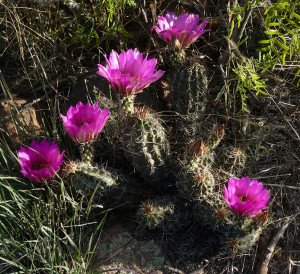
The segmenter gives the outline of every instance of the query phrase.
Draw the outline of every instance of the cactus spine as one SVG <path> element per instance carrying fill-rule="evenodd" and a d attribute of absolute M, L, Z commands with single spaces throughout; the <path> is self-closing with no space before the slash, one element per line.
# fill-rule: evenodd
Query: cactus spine
<path fill-rule="evenodd" d="M 245 150 L 240 147 L 238 147 L 226 146 L 221 149 L 219 154 L 218 155 L 218 162 L 221 166 L 222 164 L 223 169 L 230 173 L 235 175 L 236 177 L 240 177 L 242 174 L 246 164 L 247 156 Z"/>

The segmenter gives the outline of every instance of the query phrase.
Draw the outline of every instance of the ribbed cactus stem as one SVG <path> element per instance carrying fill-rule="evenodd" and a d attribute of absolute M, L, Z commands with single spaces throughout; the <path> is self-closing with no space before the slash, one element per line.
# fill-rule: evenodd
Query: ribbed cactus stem
<path fill-rule="evenodd" d="M 121 94 L 120 99 L 120 104 L 122 109 L 126 111 L 125 112 L 129 114 L 133 114 L 134 112 L 134 101 L 135 95 L 122 96 Z"/>
<path fill-rule="evenodd" d="M 184 50 L 183 49 L 180 49 L 173 51 L 170 56 L 171 60 L 171 64 L 173 68 L 177 68 L 181 66 L 182 66 L 182 65 L 186 60 L 186 55 Z"/>
<path fill-rule="evenodd" d="M 133 164 L 138 172 L 149 182 L 160 181 L 166 176 L 168 170 L 169 154 L 170 151 L 169 144 L 164 128 L 158 118 L 148 112 L 147 108 L 140 107 L 136 109 L 135 115 L 130 115 L 124 120 L 122 133 L 122 142 L 125 149 L 125 155 Z"/>
<path fill-rule="evenodd" d="M 93 166 L 89 164 L 85 163 L 77 162 L 73 164 L 73 166 L 75 173 L 77 172 L 91 176 L 104 182 L 106 184 L 104 185 L 111 186 L 116 185 L 117 181 L 117 176 L 114 175 L 109 172 L 102 167 L 97 166 Z"/>
<path fill-rule="evenodd" d="M 94 154 L 94 149 L 92 143 L 88 143 L 80 145 L 80 152 L 82 161 L 86 163 L 87 164 L 93 164 Z"/>
<path fill-rule="evenodd" d="M 105 205 L 109 206 L 116 202 L 120 200 L 120 196 L 124 195 L 124 186 L 126 189 L 126 182 L 125 177 L 113 170 L 108 170 L 100 165 L 92 165 L 85 162 L 76 162 L 72 161 L 66 164 L 63 170 L 63 176 L 67 185 L 71 188 L 70 189 L 74 195 L 79 195 L 85 199 L 89 199 L 93 198 L 95 203 L 102 206 Z M 116 195 L 119 199 L 115 199 Z"/>
<path fill-rule="evenodd" d="M 207 94 L 208 82 L 205 73 L 204 67 L 200 64 L 196 63 L 196 60 L 190 59 L 176 67 L 170 72 L 169 77 L 171 90 L 170 93 L 170 103 L 171 109 L 179 113 L 181 115 L 175 119 L 173 128 L 176 141 L 183 144 L 191 141 L 203 135 L 202 121 L 204 120 L 207 100 Z M 178 51 L 176 55 L 181 54 Z"/>

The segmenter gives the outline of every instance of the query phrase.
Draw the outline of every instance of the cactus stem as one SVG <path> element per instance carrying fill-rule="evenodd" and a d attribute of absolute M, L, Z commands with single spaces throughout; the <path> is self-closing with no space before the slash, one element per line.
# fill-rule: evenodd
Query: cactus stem
<path fill-rule="evenodd" d="M 134 112 L 134 101 L 135 95 L 130 95 L 126 96 L 120 96 L 120 108 L 121 108 L 127 112 L 129 114 L 133 114 Z"/>
<path fill-rule="evenodd" d="M 92 144 L 90 143 L 85 143 L 87 144 L 80 145 L 80 152 L 82 161 L 86 163 L 87 164 L 93 164 L 94 153 L 94 149 Z"/>

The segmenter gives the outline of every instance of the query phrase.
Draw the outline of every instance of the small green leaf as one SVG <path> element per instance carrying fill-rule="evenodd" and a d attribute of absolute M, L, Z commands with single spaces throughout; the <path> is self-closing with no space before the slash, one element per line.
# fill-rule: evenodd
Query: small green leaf
<path fill-rule="evenodd" d="M 266 27 L 276 26 L 280 26 L 280 25 L 279 21 L 278 23 L 273 23 L 275 22 L 266 24 Z"/>
<path fill-rule="evenodd" d="M 291 15 L 299 19 L 300 21 L 300 15 L 294 12 L 293 11 Z"/>
<path fill-rule="evenodd" d="M 281 24 L 281 27 L 288 33 L 293 36 L 295 33 L 289 28 L 284 24 Z"/>
<path fill-rule="evenodd" d="M 274 41 L 274 38 L 267 40 L 261 40 L 257 43 L 262 44 L 268 44 Z"/>
<path fill-rule="evenodd" d="M 281 33 L 277 30 L 270 30 L 268 31 L 264 31 L 265 34 L 272 35 L 279 34 Z"/>
<path fill-rule="evenodd" d="M 267 46 L 267 47 L 259 49 L 256 50 L 259 52 L 261 52 L 266 51 L 271 49 L 271 46 Z"/>
<path fill-rule="evenodd" d="M 285 18 L 286 21 L 292 25 L 297 29 L 299 29 L 299 25 L 293 21 L 288 18 Z"/>
<path fill-rule="evenodd" d="M 269 94 L 267 92 L 260 90 L 258 90 L 256 94 L 257 95 L 259 95 L 261 93 L 264 95 L 268 96 Z"/>
<path fill-rule="evenodd" d="M 231 30 L 230 28 L 229 38 L 230 38 L 233 32 L 234 26 L 234 19 L 231 24 Z"/>
<path fill-rule="evenodd" d="M 278 59 L 282 61 L 282 57 L 274 46 L 271 46 L 271 48 L 273 52 L 277 57 Z"/>
<path fill-rule="evenodd" d="M 275 39 L 275 43 L 278 45 L 286 51 L 290 50 L 289 49 L 289 47 L 288 47 L 282 43 L 277 39 Z"/>
<path fill-rule="evenodd" d="M 248 36 L 246 36 L 243 40 L 238 43 L 238 47 L 244 43 L 248 38 Z"/>

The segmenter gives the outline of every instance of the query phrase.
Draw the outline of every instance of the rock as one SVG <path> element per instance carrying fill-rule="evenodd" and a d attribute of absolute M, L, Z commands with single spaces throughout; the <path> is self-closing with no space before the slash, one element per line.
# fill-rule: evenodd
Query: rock
<path fill-rule="evenodd" d="M 155 244 L 153 240 L 147 241 L 141 241 L 136 239 L 121 225 L 116 225 L 103 232 L 104 237 L 97 248 L 100 252 L 95 255 L 92 268 L 94 273 L 101 273 L 104 271 L 108 273 L 116 273 L 116 268 L 123 273 L 154 273 L 158 274 L 162 273 L 160 270 L 167 262 L 160 247 Z"/>
<path fill-rule="evenodd" d="M 0 124 L 1 122 L 0 130 L 4 133 L 0 138 L 4 137 L 9 144 L 17 147 L 20 145 L 20 141 L 27 137 L 31 137 L 41 134 L 42 130 L 42 126 L 38 118 L 39 117 L 38 110 L 33 107 L 30 100 L 14 97 L 13 100 L 9 100 L 3 99 L 0 100 Z"/>

